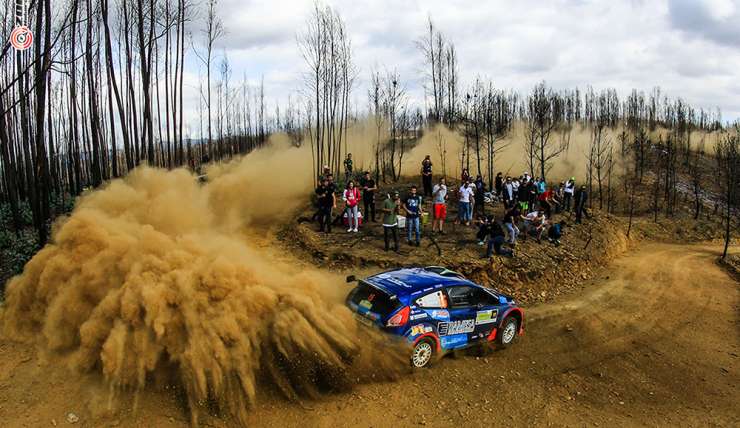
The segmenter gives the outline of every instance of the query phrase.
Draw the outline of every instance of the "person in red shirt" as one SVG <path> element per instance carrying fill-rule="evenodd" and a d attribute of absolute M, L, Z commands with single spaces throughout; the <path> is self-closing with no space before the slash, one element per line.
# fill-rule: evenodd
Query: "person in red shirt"
<path fill-rule="evenodd" d="M 347 187 L 343 194 L 343 199 L 346 204 L 346 209 L 348 220 L 348 228 L 347 232 L 358 232 L 359 222 L 359 211 L 358 206 L 361 196 L 360 190 L 354 186 L 354 181 L 350 180 L 347 184 Z"/>
<path fill-rule="evenodd" d="M 540 193 L 538 196 L 540 206 L 546 217 L 549 218 L 551 217 L 552 205 L 554 204 L 558 204 L 558 201 L 554 197 L 554 192 L 550 188 L 546 187 L 544 192 Z"/>

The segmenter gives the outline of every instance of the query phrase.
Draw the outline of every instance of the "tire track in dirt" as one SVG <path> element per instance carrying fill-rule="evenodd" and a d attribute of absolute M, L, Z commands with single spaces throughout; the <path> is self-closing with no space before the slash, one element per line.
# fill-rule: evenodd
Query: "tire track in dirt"
<path fill-rule="evenodd" d="M 558 302 L 527 308 L 527 333 L 514 347 L 501 351 L 482 349 L 444 358 L 431 368 L 393 382 L 360 384 L 349 393 L 340 393 L 296 404 L 272 396 L 261 399 L 247 416 L 251 426 L 451 426 L 489 426 L 495 422 L 516 426 L 645 426 L 739 426 L 740 418 L 736 404 L 740 399 L 740 338 L 738 283 L 716 265 L 719 247 L 702 245 L 645 244 L 635 251 L 616 260 L 579 294 L 572 295 Z M 33 350 L 0 341 L 0 373 L 9 370 L 14 373 L 0 375 L 0 418 L 4 426 L 36 426 L 62 420 L 65 411 L 86 402 L 81 411 L 81 426 L 186 426 L 186 420 L 175 392 L 154 388 L 143 392 L 135 413 L 132 402 L 123 400 L 115 410 L 93 400 L 103 390 L 95 379 L 87 378 L 70 386 L 61 371 L 45 367 L 33 356 Z M 202 421 L 206 426 L 231 427 L 234 422 L 211 415 Z"/>

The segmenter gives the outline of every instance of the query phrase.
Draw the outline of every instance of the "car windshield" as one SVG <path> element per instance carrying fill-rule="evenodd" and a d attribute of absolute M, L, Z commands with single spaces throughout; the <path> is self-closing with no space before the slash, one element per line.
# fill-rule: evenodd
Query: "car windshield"
<path fill-rule="evenodd" d="M 400 305 L 397 299 L 393 299 L 386 293 L 378 289 L 363 281 L 360 281 L 357 287 L 350 293 L 349 300 L 353 303 L 370 311 L 378 314 L 384 317 L 390 314 L 397 309 Z"/>

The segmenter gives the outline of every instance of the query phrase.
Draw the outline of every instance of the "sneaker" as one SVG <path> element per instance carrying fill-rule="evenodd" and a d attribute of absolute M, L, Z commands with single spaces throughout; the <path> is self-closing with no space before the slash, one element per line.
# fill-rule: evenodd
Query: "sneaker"
<path fill-rule="evenodd" d="M 353 230 L 353 228 L 349 227 L 351 228 L 347 229 L 347 232 L 352 232 Z"/>
<path fill-rule="evenodd" d="M 477 245 L 479 246 L 483 246 L 484 244 L 484 242 L 482 241 L 478 241 Z"/>
<path fill-rule="evenodd" d="M 418 241 L 416 241 L 415 245 L 418 247 L 420 247 L 420 242 Z"/>
<path fill-rule="evenodd" d="M 358 228 L 354 228 L 353 231 L 353 232 L 357 233 L 355 232 L 358 232 Z"/>
<path fill-rule="evenodd" d="M 410 240 L 407 241 L 409 246 L 412 246 L 413 244 L 414 243 Z"/>

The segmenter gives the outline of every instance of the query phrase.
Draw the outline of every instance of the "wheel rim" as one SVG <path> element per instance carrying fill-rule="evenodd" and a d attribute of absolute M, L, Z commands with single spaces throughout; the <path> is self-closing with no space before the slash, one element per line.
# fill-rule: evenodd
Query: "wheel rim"
<path fill-rule="evenodd" d="M 516 334 L 516 323 L 515 321 L 513 322 L 509 322 L 504 329 L 502 336 L 503 342 L 507 344 L 511 342 L 514 338 Z"/>
<path fill-rule="evenodd" d="M 423 367 L 428 363 L 431 358 L 432 354 L 432 349 L 431 345 L 427 342 L 420 342 L 414 349 L 412 356 L 412 362 L 415 367 Z"/>

